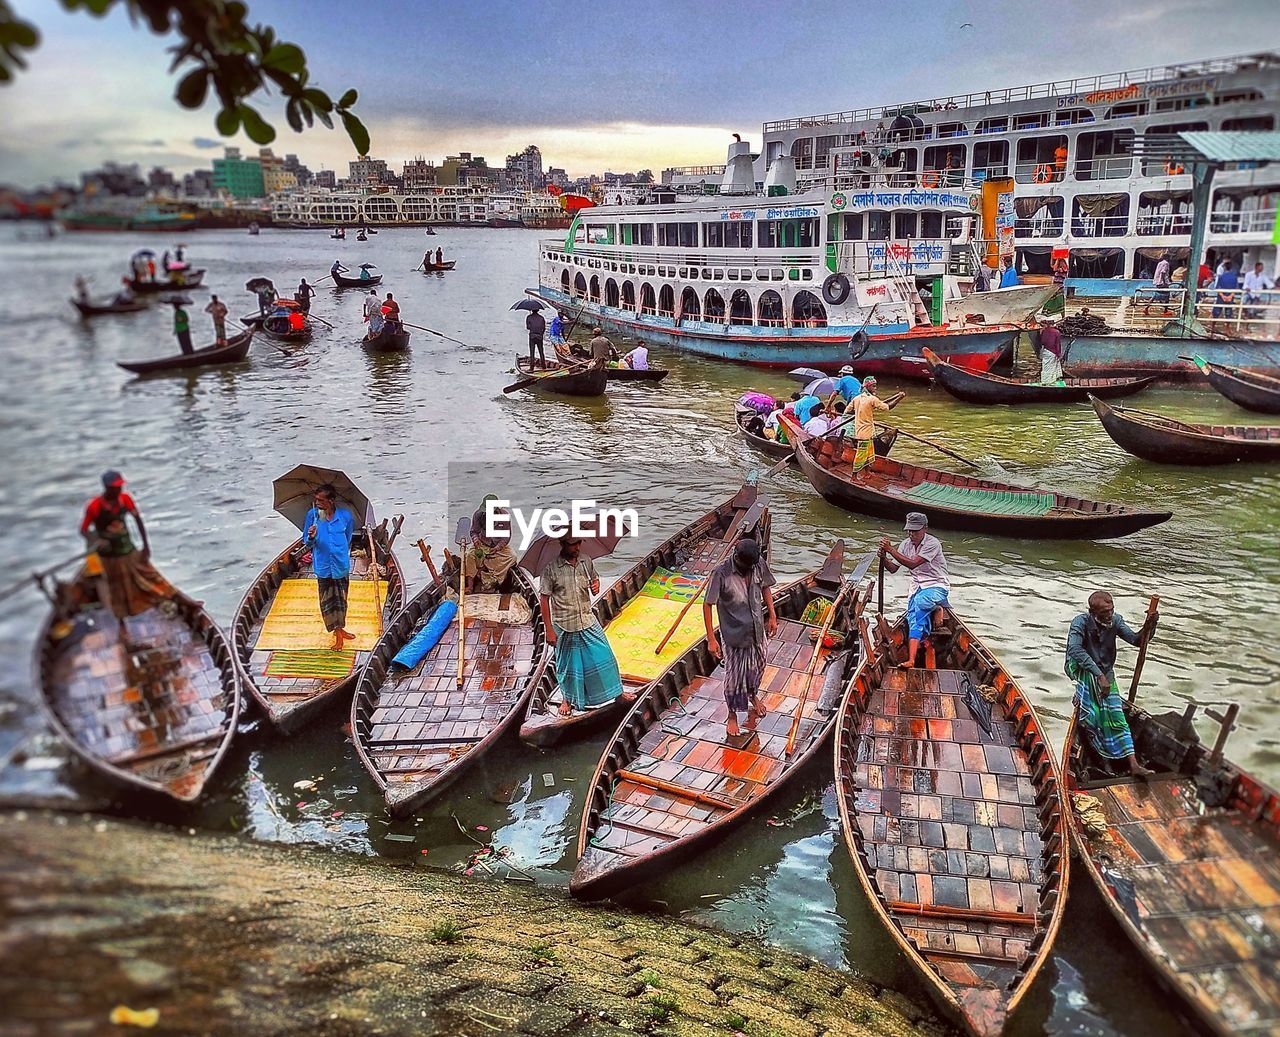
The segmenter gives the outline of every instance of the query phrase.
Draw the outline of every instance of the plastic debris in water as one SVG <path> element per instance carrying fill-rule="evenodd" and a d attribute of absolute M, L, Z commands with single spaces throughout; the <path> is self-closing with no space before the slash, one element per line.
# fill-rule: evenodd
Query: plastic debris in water
<path fill-rule="evenodd" d="M 134 1010 L 124 1005 L 117 1005 L 110 1013 L 109 1020 L 112 1024 L 124 1026 L 131 1026 L 143 1028 L 153 1028 L 158 1022 L 160 1013 L 158 1009 Z"/>
<path fill-rule="evenodd" d="M 555 786 L 555 779 L 553 773 L 543 773 L 542 778 L 545 787 L 550 788 Z"/>
<path fill-rule="evenodd" d="M 387 833 L 385 837 L 388 840 L 402 842 L 411 842 L 415 841 L 415 836 L 407 834 L 395 833 Z"/>
<path fill-rule="evenodd" d="M 420 850 L 420 854 L 425 855 L 429 854 L 429 850 L 426 848 L 424 848 Z"/>
<path fill-rule="evenodd" d="M 483 825 L 476 825 L 475 827 L 477 831 L 486 832 L 489 830 L 487 826 Z"/>
<path fill-rule="evenodd" d="M 308 779 L 303 779 L 295 782 L 292 786 L 294 790 L 303 791 L 314 789 L 317 783 L 316 780 Z"/>

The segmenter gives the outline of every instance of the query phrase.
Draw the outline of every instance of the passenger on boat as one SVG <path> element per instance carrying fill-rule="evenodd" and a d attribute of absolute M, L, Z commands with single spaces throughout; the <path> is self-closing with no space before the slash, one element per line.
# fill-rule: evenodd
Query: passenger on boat
<path fill-rule="evenodd" d="M 194 351 L 190 333 L 189 315 L 180 302 L 174 300 L 172 304 L 174 308 L 174 333 L 178 340 L 182 353 L 189 354 Z"/>
<path fill-rule="evenodd" d="M 1053 319 L 1047 316 L 1040 316 L 1039 321 L 1040 327 L 1038 335 L 1040 350 L 1041 369 L 1040 374 L 1040 385 L 1056 385 L 1064 379 L 1062 363 L 1062 347 L 1061 334 L 1055 325 Z"/>
<path fill-rule="evenodd" d="M 305 329 L 306 325 L 306 315 L 299 309 L 291 309 L 287 316 L 288 330 L 297 332 Z"/>
<path fill-rule="evenodd" d="M 131 303 L 135 301 L 135 297 L 130 278 L 126 276 L 122 278 L 122 286 L 113 299 L 113 303 L 119 305 Z"/>
<path fill-rule="evenodd" d="M 862 392 L 862 382 L 855 376 L 853 366 L 845 365 L 840 370 L 840 376 L 834 384 L 835 388 L 831 402 L 834 402 L 835 397 L 839 397 L 845 408 Z"/>
<path fill-rule="evenodd" d="M 256 293 L 259 307 L 260 315 L 264 317 L 272 310 L 275 299 L 275 293 L 274 288 L 269 285 L 264 285 L 258 289 Z"/>
<path fill-rule="evenodd" d="M 781 426 L 781 417 L 786 409 L 785 405 L 780 405 L 771 412 L 763 424 L 763 435 L 767 438 L 783 443 L 787 442 L 785 432 Z"/>
<path fill-rule="evenodd" d="M 633 370 L 646 371 L 650 369 L 648 359 L 648 348 L 641 342 L 632 350 L 625 354 L 622 360 L 623 365 Z"/>
<path fill-rule="evenodd" d="M 602 328 L 597 326 L 593 330 L 593 337 L 590 342 L 591 357 L 592 361 L 591 366 L 593 370 L 600 370 L 606 367 L 607 363 L 616 357 L 617 353 L 611 341 L 604 336 Z"/>
<path fill-rule="evenodd" d="M 377 337 L 381 333 L 386 322 L 381 305 L 375 297 L 373 308 L 367 311 L 367 319 L 369 326 L 368 336 L 371 338 Z"/>
<path fill-rule="evenodd" d="M 1102 761 L 1123 761 L 1130 776 L 1145 777 L 1153 773 L 1139 765 L 1135 755 L 1133 741 L 1114 673 L 1117 637 L 1136 647 L 1153 628 L 1159 613 L 1151 613 L 1141 631 L 1135 633 L 1115 611 L 1113 597 L 1105 591 L 1096 591 L 1088 597 L 1088 612 L 1077 615 L 1070 624 L 1066 647 L 1065 674 L 1075 682 L 1075 716 L 1085 733 L 1090 747 Z"/>
<path fill-rule="evenodd" d="M 329 484 L 323 484 L 315 490 L 313 507 L 308 511 L 303 524 L 304 532 L 300 551 L 312 550 L 312 569 L 317 580 L 319 610 L 326 629 L 335 638 L 329 648 L 334 651 L 343 650 L 344 642 L 356 639 L 346 628 L 350 567 L 350 549 L 354 531 L 354 518 L 349 510 L 338 505 L 335 488 Z"/>
<path fill-rule="evenodd" d="M 304 277 L 301 280 L 297 289 L 294 294 L 294 298 L 304 314 L 309 313 L 311 300 L 316 294 L 314 287 L 310 285 Z"/>
<path fill-rule="evenodd" d="M 802 427 L 805 433 L 812 436 L 824 436 L 830 430 L 831 422 L 824 410 L 815 410 Z"/>
<path fill-rule="evenodd" d="M 545 368 L 547 364 L 544 346 L 544 338 L 546 330 L 546 321 L 539 311 L 530 311 L 526 317 L 526 328 L 528 335 L 528 348 L 530 365 Z M 537 353 L 537 358 L 535 358 L 535 349 Z"/>
<path fill-rule="evenodd" d="M 1015 287 L 1019 285 L 1020 281 L 1012 259 L 1006 257 L 1002 262 L 1002 270 L 999 288 L 1004 288 Z"/>
<path fill-rule="evenodd" d="M 737 714 L 744 711 L 748 728 L 754 731 L 757 721 L 765 715 L 764 706 L 757 701 L 766 664 L 765 646 L 767 637 L 776 633 L 777 625 L 772 589 L 776 581 L 755 540 L 744 536 L 737 542 L 729 559 L 717 566 L 709 579 L 703 603 L 704 628 L 709 652 L 723 662 L 723 688 L 727 708 L 726 735 L 733 739 L 741 734 Z M 715 630 L 714 606 L 718 617 L 719 636 Z"/>
<path fill-rule="evenodd" d="M 369 270 L 366 268 L 362 268 L 360 272 L 359 280 L 370 280 L 371 276 Z"/>
<path fill-rule="evenodd" d="M 364 298 L 363 310 L 365 319 L 367 322 L 376 311 L 380 315 L 381 309 L 381 302 L 378 298 L 377 293 L 375 289 L 371 289 L 368 296 Z"/>
<path fill-rule="evenodd" d="M 991 272 L 985 264 L 979 264 L 975 274 L 973 290 L 976 294 L 990 291 L 991 279 Z"/>
<path fill-rule="evenodd" d="M 496 494 L 488 494 L 473 515 L 471 521 L 472 538 L 470 547 L 464 555 L 463 566 L 467 593 L 501 593 L 511 590 L 511 576 L 518 563 L 518 559 L 511 547 L 509 534 L 488 536 L 489 525 L 485 501 L 498 498 Z M 508 516 L 505 526 L 510 529 L 510 520 Z"/>
<path fill-rule="evenodd" d="M 390 319 L 399 321 L 400 317 L 400 309 L 399 305 L 394 299 L 392 293 L 388 292 L 382 305 L 381 310 L 384 316 Z"/>
<path fill-rule="evenodd" d="M 799 395 L 791 405 L 791 411 L 801 426 L 807 423 L 814 410 L 824 407 L 824 402 L 818 397 L 814 395 Z"/>
<path fill-rule="evenodd" d="M 174 588 L 151 564 L 149 542 L 142 518 L 132 498 L 123 491 L 125 480 L 119 471 L 109 470 L 102 475 L 103 493 L 88 503 L 79 529 L 91 551 L 95 553 L 101 568 L 100 576 L 96 579 L 99 599 L 117 619 L 122 642 L 127 638 L 126 618 L 140 614 L 162 602 L 175 599 L 197 605 Z M 132 515 L 142 542 L 141 550 L 135 548 L 126 521 Z M 98 568 L 89 562 L 86 566 L 86 574 Z"/>
<path fill-rule="evenodd" d="M 153 258 L 148 258 L 146 262 L 146 267 L 149 281 L 153 283 L 156 281 L 156 265 Z"/>
<path fill-rule="evenodd" d="M 437 248 L 435 256 L 435 262 L 437 266 L 443 265 L 443 253 L 441 248 Z"/>
<path fill-rule="evenodd" d="M 887 536 L 881 540 L 880 550 L 886 569 L 896 573 L 903 565 L 910 571 L 910 589 L 906 613 L 908 628 L 908 656 L 899 666 L 910 668 L 914 666 L 920 645 L 931 633 L 935 610 L 949 606 L 949 571 L 940 541 L 928 531 L 928 518 L 923 512 L 911 512 L 906 517 L 904 528 L 908 535 L 895 549 Z"/>
<path fill-rule="evenodd" d="M 220 301 L 217 295 L 213 293 L 210 304 L 205 308 L 205 312 L 211 315 L 215 332 L 215 338 L 218 345 L 223 345 L 227 341 L 225 320 L 228 314 L 228 307 Z"/>
<path fill-rule="evenodd" d="M 887 402 L 876 395 L 877 381 L 873 375 L 863 380 L 861 393 L 851 401 L 845 409 L 846 414 L 852 413 L 855 417 L 854 424 L 854 435 L 856 447 L 852 468 L 855 473 L 860 472 L 871 464 L 874 459 L 875 413 L 882 410 L 889 411 L 904 397 L 900 395 L 891 402 Z"/>
<path fill-rule="evenodd" d="M 592 595 L 599 593 L 600 581 L 591 559 L 581 557 L 581 539 L 567 532 L 560 540 L 560 554 L 542 570 L 539 581 L 540 608 L 548 642 L 553 645 L 556 674 L 562 697 L 559 712 L 562 716 L 609 703 L 624 693 L 619 667 L 611 646 L 592 608 Z"/>
<path fill-rule="evenodd" d="M 83 275 L 77 275 L 74 279 L 74 284 L 77 300 L 83 304 L 88 305 L 90 301 L 88 281 Z"/>
<path fill-rule="evenodd" d="M 559 311 L 556 311 L 550 323 L 548 331 L 549 337 L 554 346 L 565 342 L 564 327 L 564 321 Z"/>

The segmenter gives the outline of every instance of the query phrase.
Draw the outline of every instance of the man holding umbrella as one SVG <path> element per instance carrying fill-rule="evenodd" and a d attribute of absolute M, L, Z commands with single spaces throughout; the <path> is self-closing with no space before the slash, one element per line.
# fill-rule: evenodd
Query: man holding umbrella
<path fill-rule="evenodd" d="M 336 490 L 332 484 L 326 483 L 315 489 L 313 505 L 306 515 L 301 550 L 312 549 L 312 568 L 317 580 L 319 608 L 326 628 L 335 637 L 330 650 L 341 651 L 346 642 L 356 637 L 345 629 L 350 571 L 350 548 L 354 530 L 354 520 L 350 511 L 337 505 Z"/>

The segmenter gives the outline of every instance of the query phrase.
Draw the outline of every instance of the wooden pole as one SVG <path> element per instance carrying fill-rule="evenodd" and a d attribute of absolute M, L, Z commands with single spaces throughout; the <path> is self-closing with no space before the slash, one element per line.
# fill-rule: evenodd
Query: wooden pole
<path fill-rule="evenodd" d="M 375 545 L 371 529 L 366 525 L 366 538 L 370 554 L 370 569 L 373 586 L 379 635 L 383 632 L 383 611 L 380 594 L 378 569 Z"/>
<path fill-rule="evenodd" d="M 458 630 L 458 658 L 456 686 L 460 690 L 464 684 L 465 630 L 466 619 L 465 610 L 465 590 L 466 578 L 465 565 L 467 544 L 471 533 L 469 516 L 459 520 L 454 540 L 462 550 L 458 569 L 459 575 Z"/>
<path fill-rule="evenodd" d="M 1148 645 L 1155 631 L 1155 623 L 1152 618 L 1158 610 L 1159 596 L 1152 595 L 1150 599 L 1147 611 L 1147 620 L 1144 627 L 1134 671 L 1128 695 L 1128 703 L 1134 703 L 1141 675 L 1147 653 Z"/>
<path fill-rule="evenodd" d="M 879 556 L 879 560 L 877 580 L 878 586 L 878 597 L 877 614 L 883 617 L 884 609 L 884 587 L 885 565 L 885 557 L 883 548 L 880 549 Z"/>
<path fill-rule="evenodd" d="M 910 432 L 900 426 L 896 426 L 899 433 L 911 439 L 926 445 L 977 470 L 982 470 L 983 466 L 928 439 Z"/>

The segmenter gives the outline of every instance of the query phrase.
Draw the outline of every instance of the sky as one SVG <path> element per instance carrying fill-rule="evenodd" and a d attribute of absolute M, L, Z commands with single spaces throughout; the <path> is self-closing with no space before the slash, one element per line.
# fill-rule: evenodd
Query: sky
<path fill-rule="evenodd" d="M 766 120 L 1280 48 L 1280 9 L 1274 0 L 1237 0 L 1227 7 L 1202 0 L 921 0 L 778 3 L 771 0 L 523 0 L 472 0 L 468 5 L 434 0 L 248 0 L 252 21 L 269 24 L 308 53 L 313 82 L 335 96 L 352 86 L 361 93 L 357 110 L 372 133 L 371 153 L 394 167 L 416 154 L 437 160 L 465 149 L 498 164 L 530 142 L 541 147 L 545 164 L 567 168 L 569 175 L 721 162 L 732 131 L 757 145 Z M 177 107 L 165 49 L 174 43 L 130 22 L 122 9 L 100 19 L 64 11 L 57 0 L 10 0 L 18 13 L 41 28 L 43 41 L 15 82 L 0 87 L 0 181 L 32 186 L 75 175 L 108 159 L 183 171 L 206 166 L 228 143 L 255 150 L 246 138 L 223 140 L 214 129 L 215 104 L 193 112 Z M 354 151 L 342 130 L 289 131 L 277 96 L 256 104 L 277 128 L 276 154 L 295 153 L 312 168 L 345 169 Z"/>

